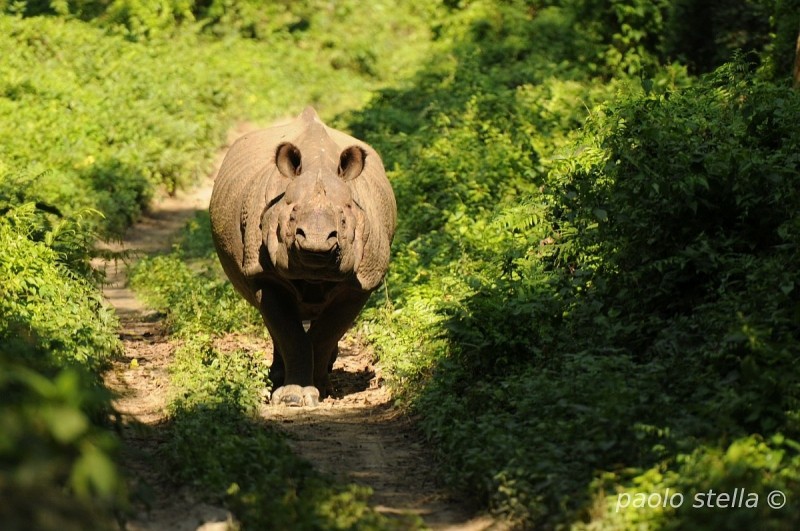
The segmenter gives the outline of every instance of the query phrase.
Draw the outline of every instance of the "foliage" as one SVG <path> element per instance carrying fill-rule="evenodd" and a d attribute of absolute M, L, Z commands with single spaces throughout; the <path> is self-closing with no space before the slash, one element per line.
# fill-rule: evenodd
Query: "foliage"
<path fill-rule="evenodd" d="M 34 205 L 27 204 L 7 211 L 0 218 L 0 287 L 0 338 L 11 350 L 28 351 L 27 345 L 33 345 L 45 352 L 50 361 L 59 364 L 79 364 L 95 371 L 120 347 L 114 331 L 117 323 L 112 311 L 105 305 L 87 278 L 79 275 L 82 269 L 84 274 L 89 252 L 80 217 L 76 220 L 62 219 L 50 225 L 38 216 Z"/>
<path fill-rule="evenodd" d="M 563 3 L 575 11 L 578 24 L 600 47 L 599 72 L 612 74 L 649 75 L 665 62 L 679 61 L 696 74 L 709 72 L 732 58 L 735 52 L 761 52 L 770 44 L 770 17 L 774 14 L 775 4 L 774 0 L 719 0 L 712 2 L 689 0 L 568 0 Z"/>
<path fill-rule="evenodd" d="M 660 67 L 660 44 L 648 39 L 668 23 L 661 12 L 637 10 L 635 2 L 618 2 L 621 31 L 632 32 L 631 47 L 611 50 L 590 31 L 570 50 L 539 48 L 527 32 L 592 23 L 573 5 L 551 5 L 533 13 L 514 2 L 486 15 L 488 3 L 471 2 L 440 28 L 432 66 L 417 75 L 417 84 L 403 91 L 387 91 L 355 119 L 357 129 L 384 153 L 402 209 L 387 304 L 370 308 L 361 323 L 378 347 L 401 396 L 421 417 L 421 426 L 439 447 L 446 478 L 521 527 L 738 527 L 759 524 L 783 529 L 797 524 L 796 510 L 769 511 L 763 499 L 772 489 L 797 490 L 798 439 L 796 375 L 798 302 L 795 291 L 798 163 L 797 93 L 762 80 L 741 57 L 700 81 L 691 81 L 679 65 Z M 617 493 L 679 489 L 686 494 L 735 486 L 761 495 L 760 511 L 613 511 Z M 582 72 L 563 59 L 572 53 L 591 58 Z M 508 42 L 520 42 L 524 52 L 507 53 Z M 529 23 L 515 27 L 511 12 Z"/>
<path fill-rule="evenodd" d="M 322 22 L 291 41 L 278 36 L 270 43 L 234 38 L 210 40 L 194 32 L 177 32 L 168 39 L 151 38 L 144 43 L 129 42 L 122 36 L 110 35 L 93 25 L 57 18 L 21 18 L 2 16 L 0 20 L 0 50 L 9 50 L 0 63 L 0 109 L 8 125 L 0 129 L 0 176 L 10 172 L 24 176 L 24 199 L 56 206 L 67 214 L 87 207 L 101 211 L 105 216 L 100 228 L 115 236 L 136 219 L 158 188 L 170 193 L 210 172 L 211 153 L 223 140 L 223 134 L 233 119 L 270 120 L 309 104 L 335 108 L 363 101 L 372 76 L 345 56 L 356 44 L 346 39 L 319 45 L 331 32 Z M 406 25 L 396 29 L 383 25 L 385 39 L 370 38 L 392 48 L 393 31 L 415 35 Z M 393 67 L 375 66 L 388 73 L 404 70 L 410 59 L 397 60 Z"/>
<path fill-rule="evenodd" d="M 124 489 L 114 464 L 115 440 L 105 428 L 110 408 L 110 396 L 99 383 L 98 372 L 120 347 L 115 333 L 116 319 L 93 287 L 87 265 L 90 243 L 81 214 L 76 218 L 59 218 L 40 210 L 32 203 L 19 206 L 3 206 L 0 218 L 0 395 L 0 493 L 4 501 L 0 510 L 0 525 L 5 529 L 78 529 L 76 522 L 95 521 L 98 529 L 110 528 L 112 511 L 122 508 Z"/>
<path fill-rule="evenodd" d="M 117 234 L 136 219 L 160 184 L 171 190 L 207 169 L 209 143 L 217 142 L 223 125 L 206 114 L 219 110 L 224 100 L 200 75 L 207 75 L 197 68 L 183 68 L 180 82 L 171 79 L 170 68 L 158 78 L 152 72 L 165 68 L 167 54 L 177 49 L 190 53 L 191 43 L 180 39 L 148 49 L 135 46 L 91 28 L 47 19 L 35 20 L 1 17 L 0 22 L 0 50 L 14 50 L 14 54 L 4 54 L 0 67 L 4 81 L 0 94 L 0 106 L 10 125 L 0 129 L 0 139 L 3 145 L 2 166 L 26 177 L 23 192 L 29 200 L 55 205 L 66 214 L 88 206 L 104 213 L 103 228 Z"/>
<path fill-rule="evenodd" d="M 569 197 L 564 216 L 580 230 L 580 246 L 595 249 L 604 259 L 591 269 L 610 285 L 597 288 L 617 294 L 618 306 L 636 300 L 643 314 L 658 314 L 668 318 L 717 301 L 764 280 L 754 276 L 760 261 L 785 260 L 784 271 L 794 258 L 794 215 L 798 199 L 795 189 L 800 161 L 792 146 L 799 136 L 791 117 L 799 108 L 794 92 L 748 79 L 739 62 L 718 71 L 703 84 L 675 95 L 650 96 L 601 111 L 587 131 L 607 154 L 584 168 L 572 166 L 563 194 Z M 791 278 L 773 273 L 776 290 L 791 298 Z"/>
<path fill-rule="evenodd" d="M 116 442 L 109 432 L 97 426 L 98 408 L 108 408 L 109 398 L 85 372 L 77 368 L 58 369 L 52 361 L 42 360 L 33 368 L 29 362 L 21 363 L 19 344 L 13 349 L 3 343 L 0 347 L 0 388 L 3 406 L 0 416 L 0 493 L 5 501 L 0 508 L 0 523 L 8 530 L 40 529 L 45 530 L 82 529 L 86 522 L 93 522 L 95 529 L 112 529 L 112 510 L 123 508 L 124 488 L 114 462 Z M 45 358 L 48 354 L 38 346 L 30 345 L 27 355 Z"/>
<path fill-rule="evenodd" d="M 241 38 L 266 43 L 279 49 L 276 59 L 285 54 L 304 57 L 302 63 L 290 63 L 288 56 L 282 71 L 290 76 L 292 68 L 301 69 L 308 65 L 310 76 L 325 75 L 324 69 L 348 71 L 367 78 L 389 80 L 402 76 L 418 54 L 418 48 L 425 45 L 425 19 L 437 12 L 434 5 L 421 6 L 413 2 L 372 2 L 367 5 L 355 0 L 346 0 L 333 3 L 322 0 L 305 0 L 301 2 L 245 0 L 0 0 L 0 10 L 28 17 L 38 15 L 55 15 L 80 18 L 112 34 L 122 36 L 128 40 L 153 43 L 191 34 L 205 35 L 220 39 L 233 39 L 241 44 Z M 292 54 L 290 49 L 299 45 L 303 54 Z M 395 46 L 396 40 L 403 40 L 402 48 Z M 305 82 L 302 89 L 316 89 Z M 362 31 L 351 31 L 355 26 Z"/>
<path fill-rule="evenodd" d="M 623 73 L 631 75 L 642 75 L 656 68 L 659 63 L 659 54 L 670 27 L 669 21 L 670 9 L 680 4 L 680 1 L 660 0 L 655 2 L 644 0 L 627 1 L 623 0 L 578 0 L 572 3 L 583 30 L 593 37 L 600 46 L 599 62 L 600 72 Z M 681 16 L 679 29 L 685 24 L 685 19 Z M 699 3 L 687 2 L 693 6 Z"/>
<path fill-rule="evenodd" d="M 645 471 L 633 479 L 625 490 L 617 489 L 598 498 L 596 510 L 600 519 L 595 526 L 612 529 L 642 527 L 661 529 L 697 528 L 702 529 L 731 529 L 746 526 L 779 530 L 796 526 L 799 518 L 786 507 L 771 508 L 769 495 L 775 491 L 786 494 L 785 502 L 797 490 L 799 460 L 797 443 L 778 435 L 766 440 L 757 435 L 736 439 L 726 446 L 710 445 L 699 447 L 689 454 L 678 455 L 673 466 L 666 470 L 660 465 Z M 655 508 L 616 507 L 621 495 L 681 493 L 684 499 L 673 498 L 674 502 Z M 602 484 L 611 485 L 623 478 L 613 474 L 607 474 L 597 480 L 595 488 L 602 489 Z M 727 500 L 719 494 L 729 495 Z"/>
<path fill-rule="evenodd" d="M 654 425 L 670 432 L 675 447 L 656 468 L 676 473 L 677 479 L 654 482 L 656 488 L 674 485 L 687 492 L 734 486 L 764 495 L 775 488 L 792 493 L 797 487 L 797 409 L 800 399 L 793 384 L 798 338 L 794 322 L 799 307 L 791 272 L 797 267 L 797 191 L 800 163 L 794 148 L 799 132 L 792 117 L 800 110 L 798 94 L 752 79 L 742 63 L 732 63 L 691 89 L 668 97 L 648 95 L 605 110 L 587 130 L 607 155 L 583 168 L 574 167 L 565 185 L 572 195 L 566 217 L 578 225 L 578 246 L 592 249 L 597 256 L 575 263 L 587 276 L 583 308 L 575 308 L 571 330 L 575 338 L 585 337 L 584 349 L 599 344 L 610 350 L 632 353 L 644 368 L 672 359 L 683 364 L 683 382 L 702 375 L 690 389 L 662 391 L 672 401 L 691 398 L 681 409 L 695 418 L 690 423 L 671 406 Z M 733 522 L 788 527 L 799 519 L 796 511 L 768 511 L 761 502 L 762 512 L 678 511 L 665 525 L 729 527 Z M 746 474 L 735 472 L 735 463 L 725 463 L 722 476 L 711 456 L 727 447 L 765 456 L 769 465 L 750 464 Z M 649 472 L 632 479 L 634 485 Z"/>

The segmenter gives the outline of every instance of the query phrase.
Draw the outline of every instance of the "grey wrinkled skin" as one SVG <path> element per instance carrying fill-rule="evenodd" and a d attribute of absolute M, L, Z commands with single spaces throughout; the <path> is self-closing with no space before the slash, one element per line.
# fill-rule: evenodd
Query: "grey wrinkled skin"
<path fill-rule="evenodd" d="M 289 124 L 251 133 L 237 140 L 227 154 L 216 179 L 209 209 L 214 242 L 221 264 L 237 291 L 259 310 L 273 340 L 276 352 L 269 376 L 276 387 L 272 399 L 275 403 L 298 406 L 313 406 L 332 391 L 328 374 L 338 352 L 338 342 L 384 277 L 389 263 L 390 247 L 396 224 L 396 201 L 379 156 L 368 144 L 324 125 L 311 106 Z M 302 321 L 311 322 L 307 333 Z"/>

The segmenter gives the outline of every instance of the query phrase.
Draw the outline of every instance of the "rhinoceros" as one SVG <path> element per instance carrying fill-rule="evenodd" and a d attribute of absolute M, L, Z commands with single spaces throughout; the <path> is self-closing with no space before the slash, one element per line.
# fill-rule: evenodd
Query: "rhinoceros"
<path fill-rule="evenodd" d="M 314 406 L 332 391 L 329 375 L 338 352 L 338 342 L 386 275 L 397 216 L 396 201 L 378 153 L 366 143 L 325 125 L 311 106 L 290 123 L 247 134 L 231 145 L 215 180 L 209 209 L 214 243 L 223 269 L 237 291 L 260 312 L 274 344 L 274 356 L 269 375 L 274 387 L 271 403 L 293 406 Z"/>

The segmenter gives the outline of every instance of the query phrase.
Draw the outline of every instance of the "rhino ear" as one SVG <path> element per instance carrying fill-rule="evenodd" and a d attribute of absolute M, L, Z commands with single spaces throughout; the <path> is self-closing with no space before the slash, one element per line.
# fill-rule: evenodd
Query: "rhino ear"
<path fill-rule="evenodd" d="M 275 158 L 277 168 L 282 175 L 288 178 L 293 178 L 301 173 L 302 163 L 300 150 L 294 145 L 288 142 L 279 145 L 277 149 Z"/>
<path fill-rule="evenodd" d="M 366 157 L 366 153 L 361 147 L 355 146 L 350 146 L 343 151 L 340 156 L 340 160 L 338 170 L 338 174 L 343 180 L 348 181 L 357 177 L 363 172 Z"/>

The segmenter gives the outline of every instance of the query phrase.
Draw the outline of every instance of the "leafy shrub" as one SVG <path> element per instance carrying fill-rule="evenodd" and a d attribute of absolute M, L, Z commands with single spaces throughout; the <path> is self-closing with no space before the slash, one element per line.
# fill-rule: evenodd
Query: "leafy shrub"
<path fill-rule="evenodd" d="M 78 271 L 84 270 L 90 253 L 87 248 L 73 245 L 87 245 L 81 222 L 61 221 L 47 231 L 38 226 L 35 206 L 30 204 L 7 211 L 0 219 L 0 277 L 4 280 L 0 286 L 0 337 L 7 346 L 33 344 L 45 351 L 52 362 L 66 364 L 76 363 L 93 370 L 98 370 L 110 355 L 118 351 L 119 343 L 114 332 L 117 322 L 112 310 L 108 308 L 87 278 L 78 275 Z M 76 262 L 80 262 L 80 269 L 69 269 Z"/>
<path fill-rule="evenodd" d="M 800 139 L 792 117 L 799 109 L 800 101 L 793 92 L 752 80 L 742 74 L 740 65 L 734 64 L 719 71 L 703 84 L 670 97 L 647 96 L 607 111 L 610 123 L 601 117 L 597 125 L 608 133 L 594 132 L 607 155 L 584 170 L 577 170 L 564 183 L 569 200 L 567 218 L 579 228 L 579 247 L 594 249 L 600 257 L 586 268 L 592 272 L 590 298 L 602 304 L 596 310 L 617 320 L 643 324 L 616 338 L 613 344 L 636 351 L 641 358 L 658 357 L 663 353 L 648 352 L 653 340 L 661 341 L 669 320 L 701 318 L 705 344 L 718 332 L 715 360 L 721 373 L 736 369 L 746 356 L 741 350 L 743 338 L 733 330 L 745 328 L 754 336 L 748 349 L 768 349 L 760 355 L 777 356 L 765 364 L 785 371 L 782 351 L 794 333 L 783 325 L 795 311 L 794 285 L 790 273 L 796 258 L 799 160 L 793 146 Z"/>
<path fill-rule="evenodd" d="M 665 527 L 747 525 L 750 517 L 684 512 L 610 515 L 604 504 L 619 492 L 672 487 L 687 492 L 724 484 L 720 467 L 752 492 L 797 488 L 797 396 L 794 386 L 797 300 L 791 272 L 796 270 L 797 155 L 796 94 L 758 79 L 739 60 L 699 82 L 691 82 L 682 66 L 659 67 L 658 41 L 640 26 L 663 28 L 663 13 L 618 2 L 631 46 L 615 55 L 590 33 L 569 53 L 555 45 L 550 56 L 530 37 L 519 54 L 503 48 L 534 26 L 555 34 L 575 23 L 592 24 L 573 7 L 551 6 L 533 14 L 512 3 L 487 15 L 485 2 L 473 2 L 440 27 L 435 58 L 410 89 L 387 91 L 353 122 L 384 153 L 402 209 L 393 265 L 387 280 L 388 304 L 370 307 L 362 322 L 394 376 L 394 386 L 421 417 L 420 424 L 440 449 L 447 480 L 522 526 L 634 526 L 639 522 Z M 758 512 L 774 528 L 791 527 L 797 512 Z M 649 72 L 653 79 L 604 83 L 590 76 Z M 592 65 L 581 73 L 563 60 L 571 53 L 588 54 Z M 746 473 L 737 476 L 735 459 L 718 456 L 752 451 Z M 532 26 L 509 22 L 513 12 Z M 605 97 L 613 103 L 589 110 Z"/>
<path fill-rule="evenodd" d="M 590 35 L 599 45 L 600 53 L 594 59 L 600 73 L 615 75 L 621 74 L 638 75 L 653 71 L 659 64 L 658 55 L 664 35 L 669 25 L 666 19 L 672 2 L 668 0 L 660 0 L 655 2 L 644 0 L 577 0 L 573 2 L 566 2 L 575 12 L 581 28 Z"/>
<path fill-rule="evenodd" d="M 116 440 L 106 428 L 111 396 L 99 384 L 99 371 L 119 349 L 115 317 L 92 285 L 88 262 L 91 239 L 81 217 L 54 219 L 55 215 L 36 208 L 33 203 L 20 206 L 0 206 L 0 343 L 0 469 L 0 493 L 5 501 L 0 509 L 0 525 L 5 529 L 78 529 L 93 521 L 99 528 L 110 528 L 112 511 L 123 506 L 124 490 L 113 461 Z M 7 198 L 0 192 L 0 205 Z"/>
<path fill-rule="evenodd" d="M 604 507 L 596 509 L 600 515 L 594 527 L 611 529 L 641 527 L 665 529 L 695 528 L 700 529 L 739 528 L 753 526 L 765 529 L 784 529 L 794 527 L 798 521 L 797 514 L 791 511 L 783 512 L 784 508 L 772 508 L 768 501 L 770 493 L 778 491 L 789 496 L 796 491 L 798 483 L 798 444 L 779 435 L 766 440 L 758 435 L 738 438 L 726 446 L 702 446 L 690 453 L 677 455 L 675 466 L 665 471 L 663 466 L 654 467 L 637 476 L 624 490 L 617 487 L 600 502 Z M 620 496 L 655 493 L 679 493 L 683 499 L 673 498 L 674 502 L 658 508 L 617 507 Z M 604 484 L 611 485 L 622 478 L 611 473 L 596 482 L 596 486 Z M 727 502 L 719 494 L 729 494 Z M 730 495 L 738 496 L 733 501 Z"/>
<path fill-rule="evenodd" d="M 101 410 L 106 413 L 109 407 L 109 395 L 101 391 L 92 375 L 78 368 L 58 368 L 39 345 L 10 345 L 3 340 L 0 344 L 0 391 L 2 395 L 2 407 L 0 411 L 0 494 L 5 502 L 0 507 L 0 525 L 9 530 L 39 529 L 55 531 L 59 529 L 78 530 L 90 525 L 96 529 L 113 529 L 113 511 L 124 507 L 124 488 L 113 460 L 118 443 L 109 430 L 97 426 Z M 35 364 L 19 358 L 35 358 Z"/>
<path fill-rule="evenodd" d="M 180 37 L 149 50 L 84 25 L 70 24 L 54 19 L 16 19 L 0 16 L 0 49 L 14 50 L 14 54 L 5 54 L 0 64 L 4 84 L 0 84 L 0 108 L 9 121 L 19 126 L 0 128 L 0 139 L 5 147 L 4 172 L 30 176 L 26 199 L 56 205 L 65 215 L 85 207 L 100 209 L 106 217 L 101 227 L 118 235 L 143 209 L 159 185 L 171 191 L 207 169 L 211 145 L 218 140 L 224 124 L 208 115 L 225 103 L 206 88 L 209 74 L 192 67 L 166 67 L 166 57 L 181 47 L 190 53 L 194 46 Z M 152 75 L 159 69 L 167 70 L 159 78 Z"/>
<path fill-rule="evenodd" d="M 578 30 L 586 33 L 589 40 L 597 46 L 599 53 L 589 60 L 600 74 L 616 76 L 622 74 L 641 76 L 652 75 L 665 62 L 679 61 L 696 74 L 708 73 L 729 60 L 738 52 L 758 54 L 770 47 L 770 18 L 777 7 L 775 3 L 758 0 L 721 0 L 714 2 L 691 0 L 660 0 L 655 2 L 643 0 L 568 0 L 561 3 L 573 14 Z"/>
<path fill-rule="evenodd" d="M 507 273 L 484 258 L 485 276 L 475 272 L 471 289 L 442 299 L 432 310 L 449 317 L 437 325 L 448 332 L 448 342 L 437 347 L 432 379 L 415 401 L 425 431 L 440 443 L 450 480 L 523 525 L 586 518 L 592 502 L 583 495 L 599 469 L 610 473 L 604 486 L 615 494 L 636 485 L 636 492 L 673 486 L 686 493 L 733 485 L 766 495 L 771 489 L 796 489 L 798 397 L 793 384 L 797 329 L 791 324 L 799 306 L 790 272 L 797 268 L 796 221 L 799 163 L 794 147 L 798 130 L 792 122 L 800 103 L 795 93 L 755 80 L 734 63 L 697 85 L 681 92 L 632 96 L 595 111 L 575 157 L 555 166 L 541 196 L 505 215 L 510 225 L 530 234 L 505 244 Z M 705 457 L 690 469 L 681 464 L 732 447 L 740 437 L 763 453 L 786 456 L 766 471 L 753 464 L 751 473 L 722 481 Z M 714 527 L 749 521 L 750 515 L 684 511 L 633 516 L 668 527 L 711 522 Z M 789 510 L 757 513 L 778 529 L 797 520 L 797 513 Z M 763 437 L 785 442 L 759 446 Z M 653 481 L 653 470 L 670 472 Z M 623 525 L 605 513 L 609 526 Z M 452 267 L 436 274 L 454 275 Z M 471 419 L 453 425 L 452 418 Z"/>
<path fill-rule="evenodd" d="M 367 78 L 386 80 L 395 79 L 408 73 L 409 65 L 415 64 L 420 49 L 427 43 L 427 19 L 438 12 L 437 6 L 408 2 L 373 2 L 368 5 L 352 0 L 340 1 L 333 4 L 320 0 L 306 0 L 299 2 L 244 0 L 107 0 L 18 0 L 0 2 L 0 11 L 26 16 L 46 15 L 73 16 L 132 41 L 152 43 L 198 34 L 227 39 L 239 37 L 268 43 L 286 53 L 298 46 L 302 48 L 303 63 L 284 62 L 286 73 L 290 74 L 290 65 L 299 69 L 306 64 L 311 71 L 322 75 L 324 69 L 348 71 Z M 370 32 L 346 30 L 351 27 L 370 28 Z M 300 87 L 304 90 L 322 90 L 304 83 Z M 402 40 L 402 48 L 394 45 Z M 273 106 L 273 113 L 281 107 Z"/>

